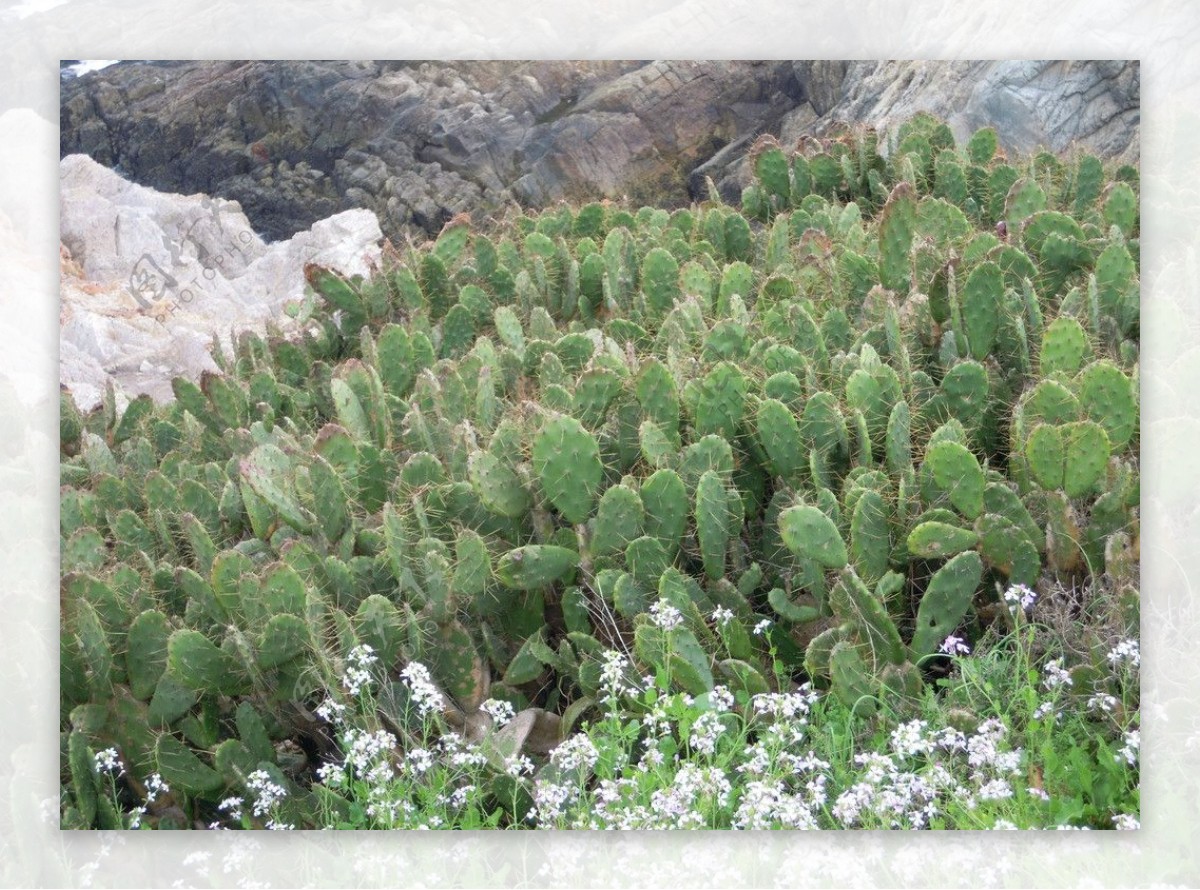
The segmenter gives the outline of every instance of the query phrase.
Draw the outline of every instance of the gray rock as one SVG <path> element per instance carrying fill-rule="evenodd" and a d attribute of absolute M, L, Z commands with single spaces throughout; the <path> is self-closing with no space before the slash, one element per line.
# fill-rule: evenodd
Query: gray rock
<path fill-rule="evenodd" d="M 956 61 L 938 62 L 797 63 L 797 78 L 804 84 L 821 119 L 814 129 L 819 133 L 836 122 L 868 123 L 889 131 L 917 111 L 929 111 L 946 120 L 958 139 L 967 139 L 978 127 L 995 126 L 1004 148 L 1028 153 L 1042 147 L 1061 153 L 1076 143 L 1105 157 L 1136 161 L 1139 149 L 1140 75 L 1137 61 Z"/>
<path fill-rule="evenodd" d="M 711 177 L 727 200 L 737 201 L 747 176 L 744 153 L 761 132 L 776 135 L 785 146 L 844 122 L 891 128 L 919 109 L 943 116 L 962 139 L 980 126 L 994 125 L 1007 149 L 1065 151 L 1075 142 L 1105 157 L 1134 160 L 1138 151 L 1140 77 L 1137 62 L 832 61 L 228 62 L 124 63 L 62 82 L 61 152 L 86 154 L 144 184 L 169 192 L 203 192 L 236 201 L 266 240 L 283 239 L 338 211 L 359 207 L 375 212 L 387 237 L 434 235 L 457 212 L 472 212 L 479 222 L 515 203 L 538 207 L 558 201 L 609 198 L 674 207 L 705 196 L 705 177 Z"/>

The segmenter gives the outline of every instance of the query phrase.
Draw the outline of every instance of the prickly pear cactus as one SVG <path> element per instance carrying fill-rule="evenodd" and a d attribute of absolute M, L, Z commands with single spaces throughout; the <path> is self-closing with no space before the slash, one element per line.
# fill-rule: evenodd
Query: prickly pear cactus
<path fill-rule="evenodd" d="M 199 820 L 241 789 L 238 776 L 261 765 L 290 785 L 297 826 L 318 824 L 313 771 L 280 752 L 325 750 L 329 735 L 309 717 L 321 693 L 346 698 L 338 680 L 352 654 L 371 645 L 380 680 L 419 660 L 457 708 L 474 708 L 489 695 L 575 722 L 596 706 L 604 648 L 630 653 L 638 670 L 700 697 L 719 682 L 746 694 L 780 688 L 780 678 L 812 679 L 864 714 L 908 708 L 922 693 L 926 663 L 949 633 L 982 634 L 996 618 L 992 590 L 1012 584 L 1105 582 L 1135 592 L 1139 545 L 1139 177 L 1090 157 L 1005 156 L 997 132 L 982 129 L 959 147 L 946 124 L 922 114 L 905 123 L 885 152 L 871 130 L 806 141 L 793 151 L 764 136 L 752 148 L 742 214 L 712 192 L 704 203 L 672 212 L 600 202 L 518 214 L 485 233 L 459 216 L 431 243 L 395 252 L 371 279 L 348 279 L 310 264 L 303 338 L 243 334 L 200 381 L 174 380 L 170 404 L 106 392 L 97 411 L 82 414 L 68 392 L 60 401 L 63 777 L 71 824 L 111 825 L 87 757 L 112 745 L 121 750 L 134 796 L 156 768 L 176 779 L 178 807 Z M 680 625 L 664 631 L 648 612 L 660 598 L 680 611 Z M 381 688 L 381 717 L 401 725 L 405 703 Z M 165 827 L 173 817 L 148 810 L 147 819 Z"/>

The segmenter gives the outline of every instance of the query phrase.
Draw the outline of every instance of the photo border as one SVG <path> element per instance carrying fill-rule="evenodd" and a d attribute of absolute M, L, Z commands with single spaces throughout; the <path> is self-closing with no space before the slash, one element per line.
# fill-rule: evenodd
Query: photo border
<path fill-rule="evenodd" d="M 24 0 L 23 7 L 43 9 L 17 21 L 0 11 L 0 426 L 0 477 L 3 481 L 0 659 L 0 790 L 0 882 L 7 886 L 392 886 L 730 886 L 1192 886 L 1200 877 L 1192 840 L 1200 821 L 1200 676 L 1196 650 L 1200 627 L 1194 581 L 1200 577 L 1196 503 L 1200 487 L 1200 375 L 1197 163 L 1200 55 L 1194 52 L 1200 16 L 1186 0 L 1150 4 L 1065 2 L 1050 10 L 1027 0 L 998 4 L 855 2 L 705 2 L 654 0 L 548 4 L 532 16 L 524 3 L 459 0 L 400 5 L 365 2 L 152 3 L 147 0 Z M 75 56 L 177 58 L 389 58 L 407 54 L 422 58 L 1141 58 L 1142 78 L 1142 404 L 1143 630 L 1142 831 L 1080 836 L 841 832 L 831 837 L 793 833 L 460 833 L 450 837 L 416 834 L 58 832 L 57 569 L 57 346 L 58 59 Z"/>

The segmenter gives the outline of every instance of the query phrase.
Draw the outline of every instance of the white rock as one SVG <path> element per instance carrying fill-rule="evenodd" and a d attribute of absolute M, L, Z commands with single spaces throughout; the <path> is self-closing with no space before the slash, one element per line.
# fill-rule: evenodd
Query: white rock
<path fill-rule="evenodd" d="M 83 155 L 70 155 L 60 162 L 62 263 L 60 329 L 60 378 L 83 410 L 97 406 L 109 377 L 129 397 L 144 392 L 161 402 L 172 399 L 170 378 L 180 375 L 196 380 L 203 371 L 218 368 L 209 353 L 215 333 L 228 351 L 230 331 L 264 330 L 268 321 L 285 333 L 293 327 L 282 307 L 305 296 L 304 265 L 312 261 L 346 275 L 367 274 L 380 255 L 381 228 L 373 212 L 353 209 L 319 222 L 285 242 L 266 244 L 253 230 L 237 202 L 163 193 L 129 182 Z"/>

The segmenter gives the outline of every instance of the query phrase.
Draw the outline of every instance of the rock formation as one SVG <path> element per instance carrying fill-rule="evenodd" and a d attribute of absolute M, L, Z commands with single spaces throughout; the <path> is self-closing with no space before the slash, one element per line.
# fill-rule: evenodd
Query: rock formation
<path fill-rule="evenodd" d="M 288 240 L 268 245 L 256 234 L 237 203 L 198 195 L 164 194 L 129 182 L 85 156 L 72 154 L 61 161 L 61 237 L 60 380 L 83 410 L 97 405 L 109 378 L 128 397 L 147 391 L 157 400 L 171 399 L 170 379 L 178 375 L 196 379 L 204 369 L 217 369 L 209 352 L 215 334 L 226 349 L 231 332 L 250 328 L 264 330 L 268 322 L 285 332 L 294 322 L 282 311 L 284 304 L 304 297 L 304 263 L 313 261 L 347 275 L 366 274 L 380 252 L 381 231 L 372 212 L 360 209 L 343 212 L 317 223 Z"/>
<path fill-rule="evenodd" d="M 773 132 L 786 144 L 844 121 L 890 127 L 917 110 L 929 110 L 946 119 L 960 137 L 983 125 L 995 125 L 1008 149 L 1028 151 L 1042 145 L 1059 152 L 1076 142 L 1108 158 L 1137 158 L 1140 80 L 1137 62 L 656 61 L 652 62 L 127 62 L 63 82 L 61 110 L 61 153 L 85 153 L 142 184 L 174 192 L 203 192 L 239 202 L 256 230 L 272 241 L 287 237 L 336 212 L 353 208 L 372 209 L 388 237 L 435 232 L 454 214 L 468 210 L 482 216 L 515 204 L 535 206 L 602 196 L 670 206 L 702 195 L 708 175 L 735 201 L 745 180 L 742 159 L 754 136 Z"/>

